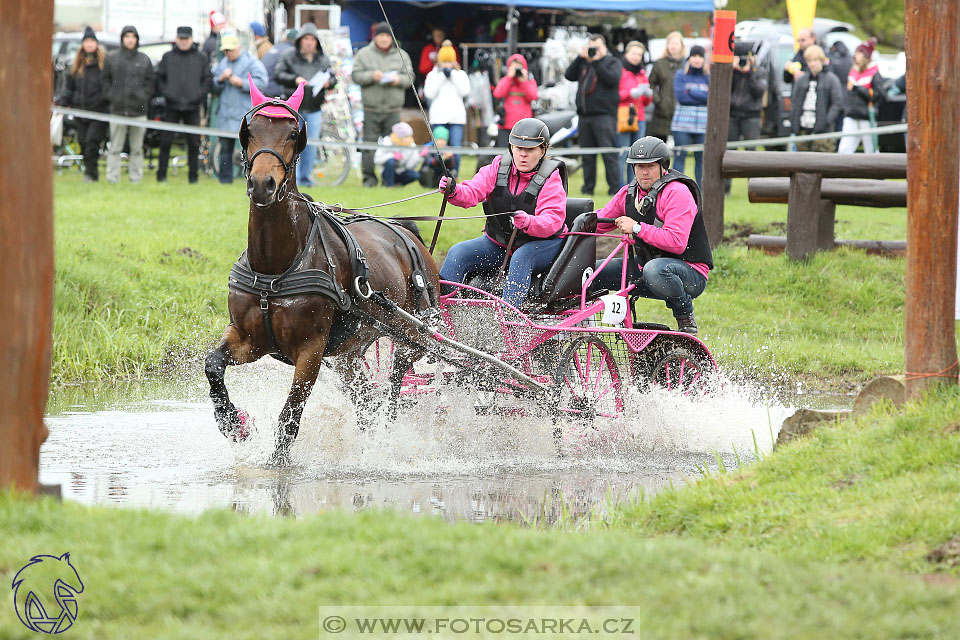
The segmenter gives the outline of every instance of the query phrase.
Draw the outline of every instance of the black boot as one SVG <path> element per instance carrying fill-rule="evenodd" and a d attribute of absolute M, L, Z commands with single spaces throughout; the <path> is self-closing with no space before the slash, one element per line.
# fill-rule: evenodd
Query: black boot
<path fill-rule="evenodd" d="M 687 333 L 695 336 L 698 332 L 698 328 L 692 311 L 691 314 L 675 316 L 678 323 L 678 331 Z"/>

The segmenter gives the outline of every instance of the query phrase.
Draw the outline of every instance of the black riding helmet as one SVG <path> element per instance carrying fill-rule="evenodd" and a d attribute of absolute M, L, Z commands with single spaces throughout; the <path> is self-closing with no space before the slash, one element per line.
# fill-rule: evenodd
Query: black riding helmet
<path fill-rule="evenodd" d="M 541 146 L 548 147 L 550 133 L 545 123 L 538 119 L 533 117 L 520 119 L 512 128 L 509 135 L 509 144 L 519 147 L 526 148 L 535 148 Z"/>
<path fill-rule="evenodd" d="M 645 164 L 654 162 L 658 162 L 665 171 L 669 168 L 671 154 L 667 144 L 658 138 L 653 136 L 645 136 L 634 142 L 630 148 L 626 162 L 628 164 Z"/>

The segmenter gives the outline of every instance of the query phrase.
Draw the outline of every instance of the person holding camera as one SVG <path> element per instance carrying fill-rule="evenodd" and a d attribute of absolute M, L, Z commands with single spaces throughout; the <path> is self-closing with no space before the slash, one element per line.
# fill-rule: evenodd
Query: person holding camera
<path fill-rule="evenodd" d="M 457 62 L 456 52 L 448 39 L 437 53 L 437 66 L 427 75 L 424 88 L 425 97 L 430 100 L 429 117 L 431 127 L 444 126 L 449 132 L 449 145 L 453 147 L 461 147 L 466 121 L 466 108 L 463 100 L 470 94 L 470 80 Z M 459 169 L 460 155 L 454 154 L 454 176 Z"/>
<path fill-rule="evenodd" d="M 591 34 L 588 43 L 568 67 L 564 74 L 567 80 L 579 83 L 576 96 L 576 103 L 579 120 L 579 142 L 581 147 L 616 147 L 617 121 L 617 111 L 620 100 L 619 89 L 622 67 L 620 60 L 608 54 L 605 35 L 601 34 Z M 621 185 L 617 151 L 602 153 L 609 195 L 615 195 Z M 585 195 L 593 195 L 596 182 L 596 155 L 583 155 L 583 168 L 584 182 L 581 192 Z"/>
<path fill-rule="evenodd" d="M 680 149 L 674 149 L 674 165 L 677 170 L 684 171 L 687 151 L 681 147 L 704 143 L 707 123 L 707 108 L 709 84 L 709 75 L 706 70 L 705 48 L 697 44 L 691 47 L 689 56 L 684 68 L 676 73 L 674 81 L 674 91 L 677 103 L 671 125 L 675 143 Z M 703 151 L 693 151 L 695 162 L 695 177 L 698 185 L 702 184 L 703 166 Z"/>
<path fill-rule="evenodd" d="M 532 102 L 538 98 L 538 89 L 536 81 L 529 75 L 527 62 L 523 55 L 517 53 L 509 57 L 507 63 L 508 67 L 507 72 L 498 83 L 493 92 L 493 97 L 504 102 L 504 116 L 499 124 L 496 146 L 501 147 L 507 147 L 509 134 L 514 124 L 524 118 L 533 117 Z"/>
<path fill-rule="evenodd" d="M 652 101 L 652 91 L 644 69 L 643 61 L 644 47 L 639 41 L 631 41 L 626 45 L 622 62 L 623 68 L 619 86 L 620 101 L 618 107 L 617 128 L 618 132 L 617 145 L 623 149 L 619 158 L 619 169 L 624 172 L 628 150 L 633 143 L 646 135 L 645 109 Z M 629 177 L 621 174 L 621 183 L 626 183 Z"/>
<path fill-rule="evenodd" d="M 729 116 L 728 141 L 752 140 L 761 138 L 763 98 L 767 90 L 768 82 L 768 67 L 757 69 L 756 58 L 752 51 L 743 50 L 738 51 L 739 43 L 736 44 L 734 57 Z M 724 192 L 729 193 L 731 180 L 727 178 Z"/>

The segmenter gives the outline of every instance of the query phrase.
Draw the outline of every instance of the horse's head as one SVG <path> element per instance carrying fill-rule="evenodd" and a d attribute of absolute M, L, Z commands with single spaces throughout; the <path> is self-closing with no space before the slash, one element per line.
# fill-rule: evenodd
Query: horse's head
<path fill-rule="evenodd" d="M 284 198 L 290 186 L 289 181 L 296 181 L 296 161 L 306 145 L 307 136 L 306 123 L 297 111 L 303 95 L 303 84 L 299 87 L 289 100 L 283 101 L 267 98 L 258 90 L 248 75 L 253 108 L 242 119 L 239 136 L 246 160 L 247 178 L 247 193 L 253 203 L 259 207 L 267 207 Z"/>

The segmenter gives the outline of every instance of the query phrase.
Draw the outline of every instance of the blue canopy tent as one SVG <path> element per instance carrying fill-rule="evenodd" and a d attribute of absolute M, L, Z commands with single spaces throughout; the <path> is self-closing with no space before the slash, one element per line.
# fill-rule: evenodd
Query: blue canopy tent
<path fill-rule="evenodd" d="M 712 12 L 714 8 L 714 0 L 470 0 L 414 1 L 384 0 L 384 5 L 392 22 L 404 20 L 422 9 L 435 9 L 447 6 L 468 5 L 502 6 L 509 9 L 549 9 L 553 10 L 614 12 L 653 11 L 689 12 Z M 374 0 L 350 0 L 345 2 L 341 16 L 341 24 L 350 27 L 352 40 L 365 42 L 372 24 L 383 19 L 378 3 Z"/>

